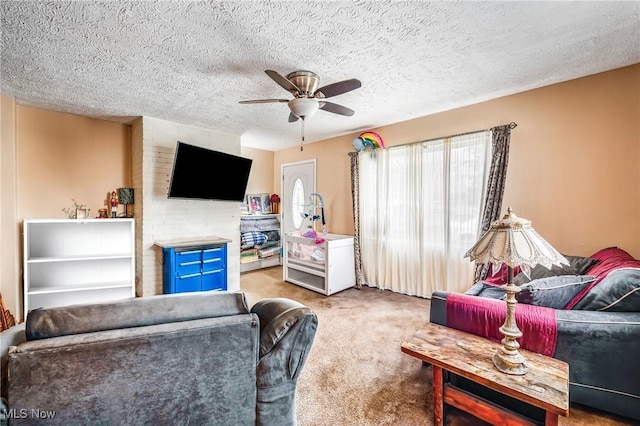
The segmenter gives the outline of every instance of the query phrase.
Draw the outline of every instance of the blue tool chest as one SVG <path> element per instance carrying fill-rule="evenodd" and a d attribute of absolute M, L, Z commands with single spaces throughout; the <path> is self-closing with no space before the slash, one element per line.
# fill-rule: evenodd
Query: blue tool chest
<path fill-rule="evenodd" d="M 227 291 L 227 243 L 223 244 L 212 244 L 200 246 L 184 247 L 163 247 L 163 293 L 167 294 L 174 293 L 216 290 Z"/>

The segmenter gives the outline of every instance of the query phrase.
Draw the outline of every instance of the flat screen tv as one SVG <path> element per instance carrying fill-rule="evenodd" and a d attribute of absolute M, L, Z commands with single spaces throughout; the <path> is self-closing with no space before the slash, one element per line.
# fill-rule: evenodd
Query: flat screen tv
<path fill-rule="evenodd" d="M 167 198 L 237 201 L 243 201 L 252 163 L 250 159 L 208 149 L 191 145 L 178 141 L 176 149 Z"/>

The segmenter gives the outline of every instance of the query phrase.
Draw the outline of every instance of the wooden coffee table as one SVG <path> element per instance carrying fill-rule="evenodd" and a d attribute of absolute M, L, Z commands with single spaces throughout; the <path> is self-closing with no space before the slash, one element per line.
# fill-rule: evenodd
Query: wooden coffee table
<path fill-rule="evenodd" d="M 516 399 L 545 411 L 545 425 L 558 425 L 558 415 L 568 416 L 569 409 L 568 405 L 569 383 L 568 378 L 569 364 L 559 360 L 524 350 L 519 350 L 528 362 L 529 372 L 521 376 L 502 373 L 493 364 L 492 357 L 500 345 L 484 338 L 435 324 L 428 324 L 402 343 L 401 351 L 432 365 L 433 369 L 434 417 L 436 426 L 444 425 L 444 406 L 448 405 L 456 407 L 494 425 L 535 425 L 540 423 L 499 406 L 492 402 L 457 387 L 445 379 L 450 375 L 442 373 L 449 372 L 470 380 L 499 393 Z"/>

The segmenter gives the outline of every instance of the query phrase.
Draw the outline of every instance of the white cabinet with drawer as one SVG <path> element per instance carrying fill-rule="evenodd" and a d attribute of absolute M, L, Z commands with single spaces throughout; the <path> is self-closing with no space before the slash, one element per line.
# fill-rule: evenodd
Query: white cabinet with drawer
<path fill-rule="evenodd" d="M 326 295 L 330 295 L 354 286 L 355 282 L 354 236 L 330 234 L 319 235 L 317 239 L 291 235 L 285 235 L 284 240 L 284 263 L 283 270 L 284 280 Z"/>

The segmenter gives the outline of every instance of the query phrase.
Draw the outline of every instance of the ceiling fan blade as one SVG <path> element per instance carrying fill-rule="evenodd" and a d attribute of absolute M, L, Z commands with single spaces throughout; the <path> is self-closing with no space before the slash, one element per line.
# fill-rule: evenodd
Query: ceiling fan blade
<path fill-rule="evenodd" d="M 299 88 L 289 80 L 277 72 L 272 70 L 265 70 L 265 73 L 270 77 L 277 83 L 286 90 L 290 92 L 295 93 L 300 92 Z"/>
<path fill-rule="evenodd" d="M 240 104 L 247 104 L 266 103 L 275 103 L 273 102 L 284 103 L 289 102 L 289 100 L 283 99 L 264 99 L 260 100 L 251 100 L 239 101 Z"/>
<path fill-rule="evenodd" d="M 349 108 L 334 103 L 321 101 L 320 104 L 319 109 L 337 114 L 348 116 L 354 115 L 355 111 Z"/>
<path fill-rule="evenodd" d="M 290 122 L 294 122 L 298 120 L 299 118 L 295 115 L 292 113 L 290 113 L 288 121 Z"/>
<path fill-rule="evenodd" d="M 361 82 L 356 79 L 350 79 L 339 82 L 330 84 L 326 86 L 320 88 L 315 91 L 316 95 L 320 93 L 324 96 L 319 96 L 321 97 L 328 98 L 342 94 L 361 87 Z"/>

